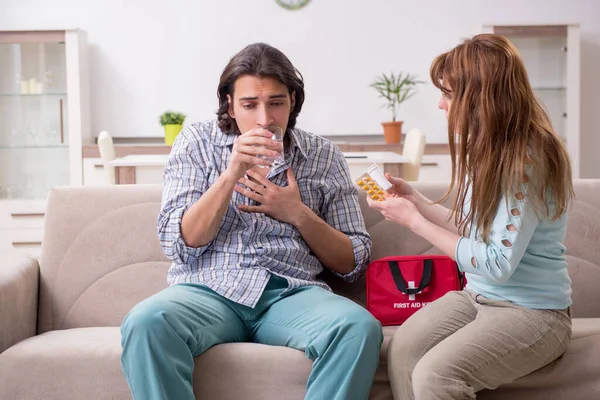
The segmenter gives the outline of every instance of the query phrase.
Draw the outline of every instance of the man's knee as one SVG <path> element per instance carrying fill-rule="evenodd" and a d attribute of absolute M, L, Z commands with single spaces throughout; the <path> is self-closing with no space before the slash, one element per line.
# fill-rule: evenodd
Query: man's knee
<path fill-rule="evenodd" d="M 122 341 L 125 342 L 126 338 L 132 335 L 138 336 L 141 335 L 159 335 L 168 329 L 169 324 L 166 317 L 168 311 L 167 307 L 161 306 L 150 298 L 134 306 L 125 318 L 121 326 Z"/>
<path fill-rule="evenodd" d="M 383 340 L 382 328 L 380 322 L 376 319 L 365 309 L 359 306 L 347 312 L 344 318 L 345 328 L 345 335 L 349 338 L 354 338 L 367 339 L 375 346 L 379 347 Z"/>

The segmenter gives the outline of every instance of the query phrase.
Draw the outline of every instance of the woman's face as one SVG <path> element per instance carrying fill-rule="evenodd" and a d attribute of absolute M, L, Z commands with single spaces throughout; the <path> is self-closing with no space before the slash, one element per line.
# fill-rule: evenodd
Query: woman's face
<path fill-rule="evenodd" d="M 451 99 L 451 95 L 445 94 L 447 93 L 442 92 L 442 94 L 438 104 L 438 106 L 440 109 L 445 111 L 445 115 L 447 119 L 448 118 L 452 100 Z"/>
<path fill-rule="evenodd" d="M 449 85 L 444 85 L 443 80 L 441 80 L 440 83 L 441 87 L 445 89 L 447 91 L 442 91 L 441 97 L 438 104 L 439 109 L 444 110 L 447 119 L 449 115 L 449 111 L 451 107 L 452 98 L 451 97 L 452 91 Z"/>

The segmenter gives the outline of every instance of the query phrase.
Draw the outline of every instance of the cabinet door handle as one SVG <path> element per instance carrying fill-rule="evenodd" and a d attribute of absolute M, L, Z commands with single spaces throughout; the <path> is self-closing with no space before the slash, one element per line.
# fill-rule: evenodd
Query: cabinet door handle
<path fill-rule="evenodd" d="M 41 241 L 29 242 L 18 242 L 20 241 L 14 242 L 15 241 L 11 242 L 14 247 L 25 246 L 41 246 Z"/>
<path fill-rule="evenodd" d="M 61 99 L 59 100 L 60 108 L 60 132 L 61 144 L 64 144 L 64 130 L 63 111 L 63 100 Z"/>
<path fill-rule="evenodd" d="M 18 218 L 37 217 L 43 217 L 46 215 L 43 213 L 12 213 L 9 215 L 13 218 Z"/>

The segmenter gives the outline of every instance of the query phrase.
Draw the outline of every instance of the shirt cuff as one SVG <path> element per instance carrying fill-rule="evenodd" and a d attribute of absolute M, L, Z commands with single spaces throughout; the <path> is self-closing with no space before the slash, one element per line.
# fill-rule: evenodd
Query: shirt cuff
<path fill-rule="evenodd" d="M 180 255 L 181 261 L 188 264 L 191 258 L 197 259 L 212 245 L 212 241 L 203 246 L 197 247 L 192 247 L 187 245 L 184 240 L 181 234 L 181 224 L 183 216 L 189 207 L 186 207 L 179 210 L 173 212 L 171 216 L 172 219 L 171 224 L 173 224 L 175 231 L 174 246 L 176 246 L 176 253 Z"/>
<path fill-rule="evenodd" d="M 363 274 L 367 267 L 370 255 L 367 245 L 359 238 L 355 236 L 349 236 L 353 250 L 355 262 L 355 267 L 350 273 L 344 274 L 335 271 L 331 271 L 339 277 L 348 282 L 354 282 Z"/>

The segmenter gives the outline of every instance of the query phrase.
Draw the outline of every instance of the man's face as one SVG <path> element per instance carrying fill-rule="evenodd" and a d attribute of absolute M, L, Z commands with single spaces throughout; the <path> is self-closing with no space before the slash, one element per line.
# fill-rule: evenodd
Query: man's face
<path fill-rule="evenodd" d="M 228 94 L 229 111 L 229 115 L 236 120 L 239 129 L 242 134 L 252 129 L 257 128 L 271 126 L 280 126 L 285 134 L 290 114 L 293 109 L 294 105 L 293 97 L 288 93 L 288 89 L 286 85 L 276 79 L 269 77 L 261 78 L 250 75 L 244 75 L 237 79 L 234 85 L 234 89 L 233 100 Z"/>

